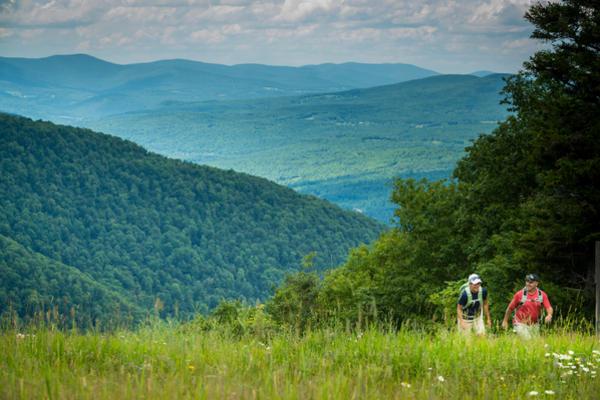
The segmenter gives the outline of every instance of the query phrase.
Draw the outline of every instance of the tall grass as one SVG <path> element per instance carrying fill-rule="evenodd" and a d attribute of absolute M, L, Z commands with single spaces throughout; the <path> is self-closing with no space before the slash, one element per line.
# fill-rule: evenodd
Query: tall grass
<path fill-rule="evenodd" d="M 593 371 L 600 367 L 600 344 L 594 336 L 566 331 L 546 332 L 540 337 L 525 343 L 511 333 L 467 338 L 445 329 L 427 333 L 412 329 L 388 330 L 376 328 L 350 333 L 342 329 L 320 329 L 300 335 L 282 332 L 269 335 L 234 334 L 224 329 L 201 330 L 189 325 L 157 321 L 134 331 L 123 330 L 110 333 L 66 331 L 31 326 L 24 330 L 6 329 L 0 334 L 0 397 L 4 399 L 139 399 L 189 398 L 200 399 L 448 399 L 472 397 L 487 399 L 507 399 L 528 397 L 593 399 L 600 397 L 600 380 Z"/>

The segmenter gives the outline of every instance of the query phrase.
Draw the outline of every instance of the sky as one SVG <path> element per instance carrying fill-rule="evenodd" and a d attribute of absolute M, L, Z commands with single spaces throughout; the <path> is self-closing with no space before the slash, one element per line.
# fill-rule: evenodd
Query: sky
<path fill-rule="evenodd" d="M 467 73 L 479 70 L 502 72 L 516 72 L 541 45 L 528 38 L 533 28 L 523 17 L 532 0 L 226 0 L 0 0 L 0 56 L 37 58 L 58 54 L 86 53 L 108 61 L 123 64 L 178 58 L 224 64 L 253 63 L 294 66 L 332 62 L 401 63 L 413 64 L 443 73 Z"/>

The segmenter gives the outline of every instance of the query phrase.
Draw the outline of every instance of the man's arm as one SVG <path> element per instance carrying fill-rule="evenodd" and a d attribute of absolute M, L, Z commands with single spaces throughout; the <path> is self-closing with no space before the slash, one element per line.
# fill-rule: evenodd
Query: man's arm
<path fill-rule="evenodd" d="M 491 317 L 489 309 L 489 303 L 487 299 L 485 299 L 483 305 L 483 309 L 487 320 L 487 324 L 488 328 L 491 328 L 492 324 Z"/>
<path fill-rule="evenodd" d="M 547 293 L 543 293 L 543 304 L 546 311 L 545 323 L 547 323 L 547 324 L 551 322 L 553 317 L 553 309 L 546 294 Z"/>
<path fill-rule="evenodd" d="M 463 318 L 463 312 L 462 307 L 460 303 L 458 303 L 457 306 L 457 320 L 460 326 L 464 328 L 466 328 L 466 324 Z"/>
<path fill-rule="evenodd" d="M 505 313 L 502 323 L 502 327 L 503 329 L 507 329 L 508 327 L 508 321 L 511 315 L 513 310 L 509 307 L 511 306 L 509 305 L 506 310 Z"/>
<path fill-rule="evenodd" d="M 510 303 L 509 304 L 507 308 L 501 325 L 503 329 L 507 329 L 508 327 L 508 322 L 511 315 L 516 306 L 517 297 L 519 293 L 517 292 Z"/>

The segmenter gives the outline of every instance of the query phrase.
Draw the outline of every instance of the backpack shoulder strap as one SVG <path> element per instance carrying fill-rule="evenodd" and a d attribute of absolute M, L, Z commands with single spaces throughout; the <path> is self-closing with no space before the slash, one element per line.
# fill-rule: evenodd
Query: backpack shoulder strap
<path fill-rule="evenodd" d="M 521 291 L 521 296 L 520 305 L 526 304 L 525 303 L 527 299 L 527 289 L 525 288 L 524 287 Z"/>
<path fill-rule="evenodd" d="M 464 291 L 465 291 L 467 297 L 467 301 L 464 307 L 465 309 L 468 308 L 474 303 L 472 293 L 468 286 Z"/>

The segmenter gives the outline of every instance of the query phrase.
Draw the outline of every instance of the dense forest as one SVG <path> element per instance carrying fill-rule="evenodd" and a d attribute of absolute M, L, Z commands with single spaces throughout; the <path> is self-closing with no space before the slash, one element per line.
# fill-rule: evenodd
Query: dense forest
<path fill-rule="evenodd" d="M 374 240 L 384 227 L 360 214 L 348 212 L 315 197 L 303 196 L 264 179 L 170 159 L 151 153 L 128 141 L 94 132 L 0 113 L 0 277 L 0 311 L 11 309 L 23 316 L 54 307 L 61 313 L 80 322 L 111 319 L 135 320 L 149 311 L 165 316 L 176 315 L 183 317 L 213 308 L 222 298 L 238 298 L 250 303 L 266 298 L 287 272 L 298 270 L 304 257 L 310 255 L 319 270 L 339 265 L 345 260 L 350 248 Z"/>
<path fill-rule="evenodd" d="M 536 27 L 531 37 L 544 41 L 548 46 L 531 57 L 519 74 L 508 79 L 504 89 L 505 101 L 513 112 L 493 133 L 481 136 L 468 147 L 466 156 L 459 161 L 450 181 L 437 181 L 402 179 L 396 181 L 393 196 L 396 207 L 396 225 L 371 246 L 356 249 L 343 267 L 330 271 L 322 282 L 313 274 L 304 272 L 288 277 L 269 304 L 271 311 L 281 321 L 306 324 L 333 315 L 346 320 L 381 319 L 399 322 L 414 319 L 455 321 L 456 299 L 459 286 L 472 271 L 479 273 L 489 289 L 493 316 L 501 317 L 514 291 L 522 288 L 525 274 L 533 271 L 541 275 L 541 287 L 546 290 L 559 313 L 591 317 L 594 309 L 594 242 L 600 238 L 600 3 L 591 1 L 568 0 L 558 3 L 542 3 L 532 6 L 525 17 Z"/>

